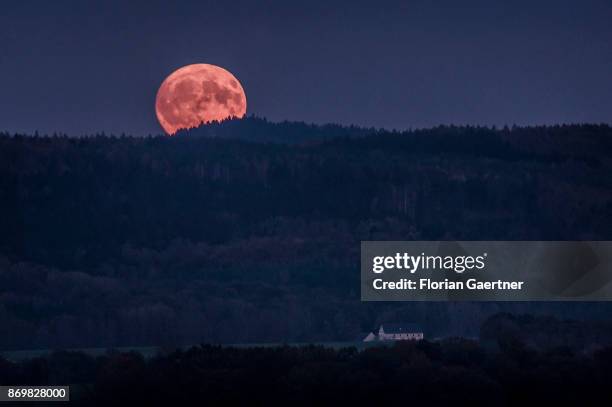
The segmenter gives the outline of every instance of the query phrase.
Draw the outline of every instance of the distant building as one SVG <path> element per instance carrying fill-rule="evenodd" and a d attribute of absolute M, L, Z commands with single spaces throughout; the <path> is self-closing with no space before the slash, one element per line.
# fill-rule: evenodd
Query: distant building
<path fill-rule="evenodd" d="M 418 325 L 414 324 L 394 323 L 387 323 L 381 325 L 379 329 L 378 336 L 378 341 L 411 340 L 423 340 L 424 336 L 422 329 Z"/>
<path fill-rule="evenodd" d="M 364 333 L 359 336 L 363 342 L 384 341 L 411 340 L 424 340 L 424 334 L 421 328 L 417 324 L 403 323 L 385 323 L 380 326 L 377 335 L 374 332 Z"/>

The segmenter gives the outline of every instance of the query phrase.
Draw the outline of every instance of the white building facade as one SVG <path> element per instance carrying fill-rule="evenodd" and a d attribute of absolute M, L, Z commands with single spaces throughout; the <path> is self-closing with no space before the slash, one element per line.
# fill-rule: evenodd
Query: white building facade
<path fill-rule="evenodd" d="M 421 328 L 414 324 L 382 324 L 379 329 L 378 336 L 378 341 L 386 341 L 409 340 L 423 340 L 425 336 Z"/>

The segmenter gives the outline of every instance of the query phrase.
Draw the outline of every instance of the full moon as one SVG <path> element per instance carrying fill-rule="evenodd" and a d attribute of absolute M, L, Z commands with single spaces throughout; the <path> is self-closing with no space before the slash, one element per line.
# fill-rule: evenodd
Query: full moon
<path fill-rule="evenodd" d="M 157 93 L 155 106 L 156 114 L 160 124 L 167 134 L 173 135 L 180 129 L 192 128 L 204 123 L 235 117 L 243 117 L 246 112 L 246 95 L 239 81 L 228 71 L 218 66 L 207 64 L 193 64 L 182 67 L 170 74 L 162 83 Z"/>

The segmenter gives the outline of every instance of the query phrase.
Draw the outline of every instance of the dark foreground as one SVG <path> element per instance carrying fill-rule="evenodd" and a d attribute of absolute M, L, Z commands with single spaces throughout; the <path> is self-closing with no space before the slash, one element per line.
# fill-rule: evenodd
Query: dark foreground
<path fill-rule="evenodd" d="M 56 352 L 44 358 L 37 358 L 17 363 L 0 360 L 0 382 L 18 385 L 71 385 L 72 400 L 82 405 L 115 405 L 119 402 L 142 405 L 235 404 L 338 404 L 376 402 L 403 404 L 416 401 L 430 405 L 449 404 L 515 405 L 521 402 L 562 404 L 611 399 L 609 389 L 612 382 L 612 347 L 578 353 L 567 348 L 538 351 L 516 341 L 501 341 L 493 346 L 484 347 L 477 342 L 463 339 L 452 339 L 441 342 L 399 343 L 389 347 L 374 347 L 359 351 L 354 348 L 333 349 L 321 346 L 258 348 L 239 349 L 205 345 L 185 351 L 174 351 L 147 359 L 137 353 L 112 353 L 99 357 L 73 352 Z"/>

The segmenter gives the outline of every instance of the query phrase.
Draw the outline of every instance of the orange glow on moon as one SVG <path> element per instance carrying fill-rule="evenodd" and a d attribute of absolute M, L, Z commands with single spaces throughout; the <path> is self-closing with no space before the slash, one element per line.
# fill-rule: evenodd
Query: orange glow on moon
<path fill-rule="evenodd" d="M 222 120 L 233 117 L 243 117 L 246 113 L 246 95 L 239 81 L 228 71 L 218 66 L 207 64 L 193 64 L 181 68 L 175 71 L 164 80 L 157 93 L 155 106 L 156 114 L 160 124 L 167 134 L 172 135 L 180 129 L 192 128 L 204 123 Z"/>

